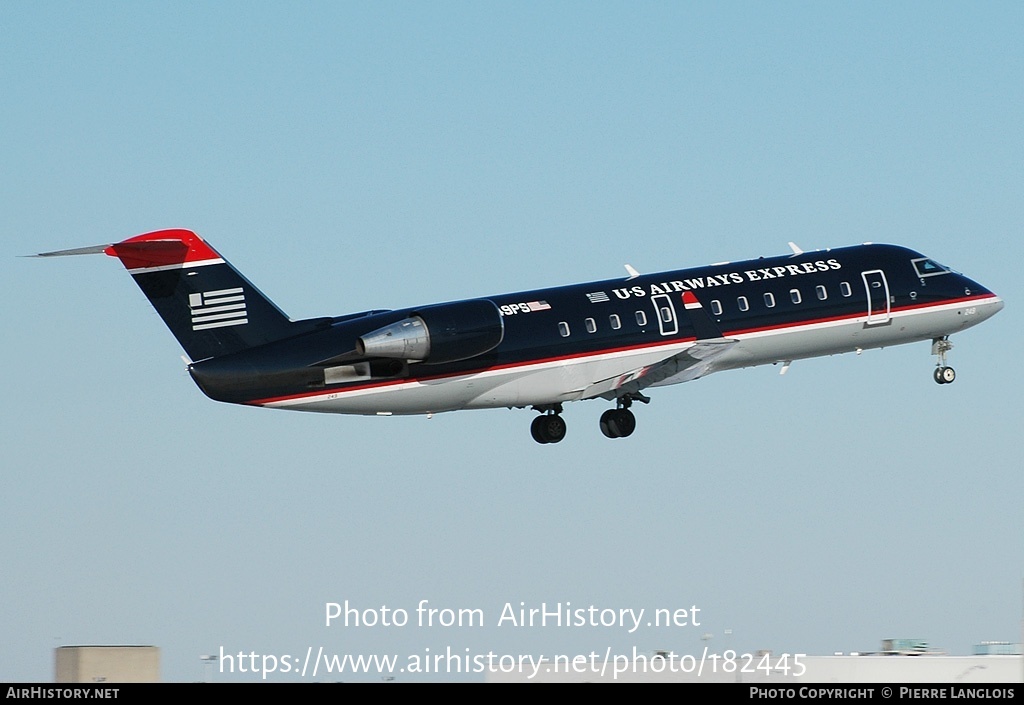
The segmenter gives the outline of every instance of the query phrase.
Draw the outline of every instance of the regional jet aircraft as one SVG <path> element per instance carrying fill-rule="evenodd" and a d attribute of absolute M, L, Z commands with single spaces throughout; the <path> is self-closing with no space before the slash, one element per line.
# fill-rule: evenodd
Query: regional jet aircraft
<path fill-rule="evenodd" d="M 558 443 L 567 433 L 561 414 L 565 402 L 599 398 L 615 404 L 600 416 L 600 429 L 609 439 L 630 436 L 637 425 L 631 404 L 649 402 L 645 389 L 693 380 L 717 371 L 781 362 L 783 373 L 794 360 L 927 340 L 937 360 L 933 379 L 942 385 L 955 381 L 955 371 L 946 364 L 950 335 L 986 320 L 1003 308 L 1003 300 L 987 288 L 923 255 L 900 246 L 872 244 L 806 253 L 791 242 L 789 255 L 644 275 L 628 266 L 625 278 L 444 303 L 292 321 L 197 234 L 176 228 L 144 234 L 114 244 L 45 253 L 39 256 L 103 253 L 119 258 L 192 360 L 187 367 L 198 387 L 213 400 L 281 409 L 366 415 L 429 414 L 454 410 L 501 407 L 534 409 L 532 436 L 538 443 Z"/>

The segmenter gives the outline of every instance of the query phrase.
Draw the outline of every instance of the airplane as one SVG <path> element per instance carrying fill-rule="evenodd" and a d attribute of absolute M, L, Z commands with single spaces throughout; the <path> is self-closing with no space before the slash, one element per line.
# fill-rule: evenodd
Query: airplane
<path fill-rule="evenodd" d="M 291 320 L 196 233 L 183 229 L 167 229 L 136 236 L 117 243 L 43 253 L 39 257 L 103 253 L 119 259 L 187 353 L 188 372 L 209 398 L 235 404 L 304 411 L 366 415 L 425 414 L 480 408 L 529 408 L 537 412 L 530 435 L 540 444 L 558 443 L 566 436 L 563 403 L 599 398 L 615 404 L 600 416 L 600 430 L 608 438 L 630 437 L 636 426 L 632 403 L 648 403 L 647 389 L 694 380 L 718 371 L 781 363 L 783 375 L 795 360 L 928 340 L 937 359 L 932 378 L 939 384 L 953 383 L 957 374 L 947 363 L 951 335 L 986 320 L 1003 308 L 1003 300 L 985 287 L 926 256 L 901 246 L 874 243 L 806 253 L 792 242 L 787 255 L 645 275 L 627 265 L 624 278 L 392 310 L 372 310 L 340 316 Z"/>

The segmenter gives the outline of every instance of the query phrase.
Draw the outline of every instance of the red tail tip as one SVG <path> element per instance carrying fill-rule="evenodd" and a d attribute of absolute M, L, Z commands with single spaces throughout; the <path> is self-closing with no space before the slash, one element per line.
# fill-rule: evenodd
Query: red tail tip
<path fill-rule="evenodd" d="M 219 255 L 194 232 L 183 229 L 168 229 L 139 235 L 112 245 L 103 251 L 108 255 L 118 257 L 127 270 L 133 270 L 182 265 L 188 263 L 220 259 Z"/>

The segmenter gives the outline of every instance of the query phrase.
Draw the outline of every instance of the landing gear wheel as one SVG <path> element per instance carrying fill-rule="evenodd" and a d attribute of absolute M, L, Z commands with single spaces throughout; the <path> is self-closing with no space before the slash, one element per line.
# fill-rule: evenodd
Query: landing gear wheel
<path fill-rule="evenodd" d="M 557 443 L 564 439 L 567 431 L 567 425 L 560 415 L 550 415 L 546 417 L 545 432 L 549 443 Z"/>
<path fill-rule="evenodd" d="M 617 428 L 619 437 L 628 437 L 635 431 L 636 425 L 636 419 L 633 413 L 628 409 L 616 409 L 614 420 L 614 424 Z"/>
<path fill-rule="evenodd" d="M 599 423 L 601 431 L 607 438 L 614 438 L 618 437 L 616 432 L 617 430 L 617 425 L 613 431 L 612 420 L 616 412 L 614 409 L 607 410 L 601 415 Z"/>
<path fill-rule="evenodd" d="M 544 444 L 549 443 L 546 439 L 542 425 L 545 417 L 543 416 L 537 416 L 531 424 L 531 434 L 533 438 L 537 443 Z"/>
<path fill-rule="evenodd" d="M 605 411 L 600 418 L 600 427 L 603 434 L 609 438 L 617 438 L 626 437 L 632 434 L 636 427 L 636 420 L 634 415 L 630 410 L 623 408 Z"/>
<path fill-rule="evenodd" d="M 564 439 L 567 431 L 567 427 L 565 422 L 558 414 L 545 414 L 535 418 L 531 424 L 531 435 L 535 441 L 542 444 L 553 443 L 557 443 Z"/>
<path fill-rule="evenodd" d="M 945 337 L 932 339 L 932 354 L 938 356 L 937 366 L 933 374 L 934 380 L 940 384 L 948 384 L 955 381 L 956 375 L 955 370 L 951 367 L 946 366 L 946 354 L 953 348 L 953 344 L 948 340 L 948 336 L 943 336 Z"/>

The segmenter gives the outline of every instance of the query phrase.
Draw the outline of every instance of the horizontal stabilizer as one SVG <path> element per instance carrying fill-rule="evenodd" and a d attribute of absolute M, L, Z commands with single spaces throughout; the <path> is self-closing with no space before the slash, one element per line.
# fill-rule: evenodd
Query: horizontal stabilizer
<path fill-rule="evenodd" d="M 129 260 L 133 264 L 181 264 L 190 248 L 188 244 L 179 238 L 163 238 L 165 239 L 129 240 L 122 242 L 61 250 L 36 254 L 34 257 L 47 257 L 104 254 L 120 258 L 128 266 Z M 211 251 L 213 258 L 218 256 Z"/>
<path fill-rule="evenodd" d="M 109 242 L 108 244 L 61 250 L 36 254 L 31 257 L 50 257 L 97 254 L 103 254 L 111 245 Z"/>

